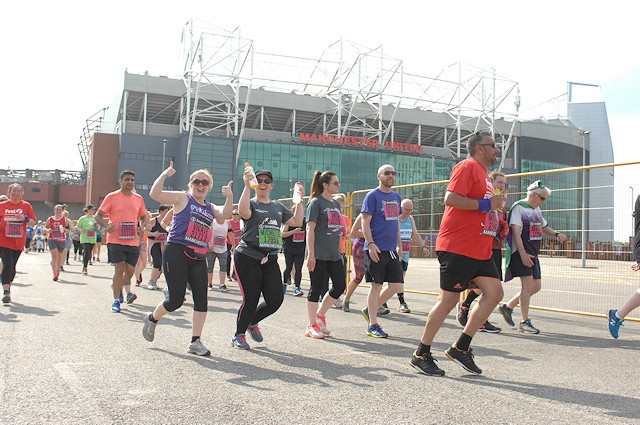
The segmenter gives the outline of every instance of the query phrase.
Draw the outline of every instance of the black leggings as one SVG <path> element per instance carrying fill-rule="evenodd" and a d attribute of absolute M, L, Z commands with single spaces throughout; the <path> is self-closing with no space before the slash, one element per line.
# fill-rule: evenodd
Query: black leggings
<path fill-rule="evenodd" d="M 313 302 L 318 302 L 321 295 L 322 295 L 325 283 L 330 277 L 333 284 L 329 293 L 332 298 L 337 299 L 344 293 L 346 286 L 346 276 L 344 263 L 342 259 L 333 261 L 317 260 L 314 270 L 310 273 L 311 287 L 306 300 Z"/>
<path fill-rule="evenodd" d="M 23 250 L 14 250 L 10 248 L 0 247 L 0 258 L 2 259 L 3 267 L 1 276 L 3 285 L 7 284 L 8 285 L 12 283 L 15 277 L 16 273 L 16 266 L 19 258 Z"/>
<path fill-rule="evenodd" d="M 227 245 L 227 250 L 228 254 L 227 258 L 226 271 L 227 277 L 231 277 L 231 260 L 233 256 L 232 253 L 232 245 L 228 244 Z"/>
<path fill-rule="evenodd" d="M 284 251 L 285 259 L 285 270 L 283 274 L 284 281 L 290 281 L 291 277 L 291 273 L 294 263 L 296 271 L 294 283 L 296 287 L 300 287 L 301 283 L 302 275 L 302 269 L 305 255 L 304 250 L 300 253 L 293 253 L 288 251 Z"/>
<path fill-rule="evenodd" d="M 83 268 L 87 268 L 90 260 L 91 260 L 92 256 L 92 251 L 95 244 L 91 243 L 83 243 L 82 245 L 83 261 Z"/>
<path fill-rule="evenodd" d="M 277 259 L 278 255 L 269 255 L 268 260 L 263 264 L 258 260 L 236 251 L 234 258 L 234 270 L 238 280 L 238 284 L 242 294 L 243 302 L 237 314 L 237 322 L 236 335 L 245 333 L 249 325 L 258 323 L 278 310 L 284 299 L 280 268 Z M 258 304 L 262 293 L 264 300 L 259 306 Z"/>
<path fill-rule="evenodd" d="M 150 250 L 150 254 L 152 259 L 152 267 L 158 270 L 161 270 L 162 266 L 162 242 L 152 243 Z"/>
<path fill-rule="evenodd" d="M 189 284 L 191 289 L 194 306 L 194 311 L 203 312 L 207 312 L 207 303 L 208 279 L 205 259 L 196 259 L 191 252 L 191 250 L 185 246 L 173 243 L 166 243 L 163 253 L 163 268 L 167 285 L 169 292 L 169 298 L 163 302 L 164 308 L 169 312 L 175 311 L 182 306 L 186 292 L 187 284 Z"/>

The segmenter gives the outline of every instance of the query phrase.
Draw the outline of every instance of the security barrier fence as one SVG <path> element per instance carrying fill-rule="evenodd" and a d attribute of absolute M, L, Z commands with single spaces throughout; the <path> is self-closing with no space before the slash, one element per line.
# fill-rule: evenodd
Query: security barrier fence
<path fill-rule="evenodd" d="M 553 192 L 541 207 L 543 215 L 551 227 L 569 237 L 568 242 L 560 243 L 545 236 L 540 254 L 542 277 L 542 290 L 532 297 L 530 308 L 603 317 L 609 309 L 620 307 L 640 285 L 640 272 L 631 271 L 633 235 L 634 182 L 640 189 L 640 161 L 537 171 L 507 175 L 507 205 L 526 197 L 526 187 L 538 179 Z M 412 199 L 414 206 L 413 216 L 418 230 L 431 253 L 426 259 L 418 245 L 411 248 L 409 267 L 405 279 L 407 291 L 436 296 L 439 292 L 439 266 L 435 251 L 435 243 L 444 210 L 444 197 L 448 180 L 394 186 L 400 197 Z M 364 197 L 372 188 L 344 194 L 346 215 L 353 221 L 360 211 Z M 516 278 L 503 284 L 505 302 L 520 290 L 520 280 Z M 640 312 L 636 308 L 626 320 L 640 321 Z M 349 240 L 347 246 L 348 270 L 351 269 L 350 244 Z M 291 205 L 291 199 L 280 199 L 286 205 Z"/>

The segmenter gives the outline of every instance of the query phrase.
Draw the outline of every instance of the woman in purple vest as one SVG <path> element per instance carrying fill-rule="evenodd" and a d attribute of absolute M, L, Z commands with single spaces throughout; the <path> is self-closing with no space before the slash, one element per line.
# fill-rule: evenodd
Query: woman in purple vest
<path fill-rule="evenodd" d="M 170 165 L 155 181 L 149 193 L 151 198 L 163 204 L 173 204 L 173 220 L 163 254 L 163 268 L 169 292 L 169 297 L 157 305 L 153 312 L 144 316 L 143 336 L 148 341 L 153 341 L 157 323 L 160 318 L 182 306 L 188 283 L 192 292 L 194 307 L 192 329 L 192 338 L 187 352 L 201 356 L 210 355 L 210 351 L 203 345 L 200 339 L 207 312 L 207 269 L 205 259 L 211 242 L 212 232 L 211 227 L 214 219 L 221 224 L 230 217 L 233 206 L 232 180 L 227 186 L 222 186 L 222 194 L 227 198 L 223 208 L 208 202 L 206 197 L 213 183 L 213 178 L 207 170 L 198 170 L 191 174 L 187 192 L 163 190 L 165 179 L 175 174 L 172 160 Z"/>

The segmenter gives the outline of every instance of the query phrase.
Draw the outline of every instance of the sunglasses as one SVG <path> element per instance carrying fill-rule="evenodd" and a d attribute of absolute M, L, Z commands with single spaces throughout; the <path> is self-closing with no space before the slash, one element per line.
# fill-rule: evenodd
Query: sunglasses
<path fill-rule="evenodd" d="M 257 182 L 260 183 L 271 184 L 272 182 L 272 180 L 268 178 L 257 178 Z"/>
<path fill-rule="evenodd" d="M 536 192 L 534 192 L 543 202 L 546 201 L 547 198 L 540 195 Z"/>
<path fill-rule="evenodd" d="M 386 176 L 393 175 L 391 176 L 396 176 L 398 172 L 390 170 L 386 170 L 382 173 Z"/>
<path fill-rule="evenodd" d="M 334 182 L 330 182 L 329 184 L 333 184 L 334 185 L 339 186 L 341 185 L 340 181 L 332 181 Z"/>
<path fill-rule="evenodd" d="M 201 179 L 203 180 L 197 179 L 195 179 L 191 181 L 191 184 L 195 186 L 198 185 L 208 186 L 210 185 L 210 181 L 207 179 Z"/>
<path fill-rule="evenodd" d="M 239 213 L 232 213 L 232 215 L 239 215 Z"/>

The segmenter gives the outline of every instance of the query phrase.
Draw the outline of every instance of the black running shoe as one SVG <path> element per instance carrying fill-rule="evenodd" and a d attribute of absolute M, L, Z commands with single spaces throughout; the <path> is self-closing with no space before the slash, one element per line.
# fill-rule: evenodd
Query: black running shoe
<path fill-rule="evenodd" d="M 497 333 L 501 332 L 502 329 L 493 325 L 488 321 L 487 321 L 477 330 L 481 332 L 493 333 Z"/>
<path fill-rule="evenodd" d="M 472 350 L 470 347 L 468 351 L 462 351 L 452 346 L 447 350 L 445 351 L 445 355 L 451 360 L 457 363 L 469 372 L 477 374 L 481 374 L 482 370 L 474 363 L 473 358 Z"/>
<path fill-rule="evenodd" d="M 468 318 L 469 311 L 469 307 L 466 306 L 459 302 L 456 306 L 456 312 L 457 312 L 456 316 L 457 320 L 462 327 L 466 326 Z"/>
<path fill-rule="evenodd" d="M 416 369 L 420 372 L 426 375 L 433 376 L 441 376 L 445 375 L 445 372 L 437 366 L 431 354 L 427 354 L 423 356 L 417 356 L 417 349 L 413 354 L 410 363 L 411 366 Z"/>
<path fill-rule="evenodd" d="M 514 327 L 515 323 L 513 322 L 512 315 L 513 309 L 508 308 L 506 304 L 502 304 L 498 308 L 503 317 L 505 321 L 509 326 Z"/>

